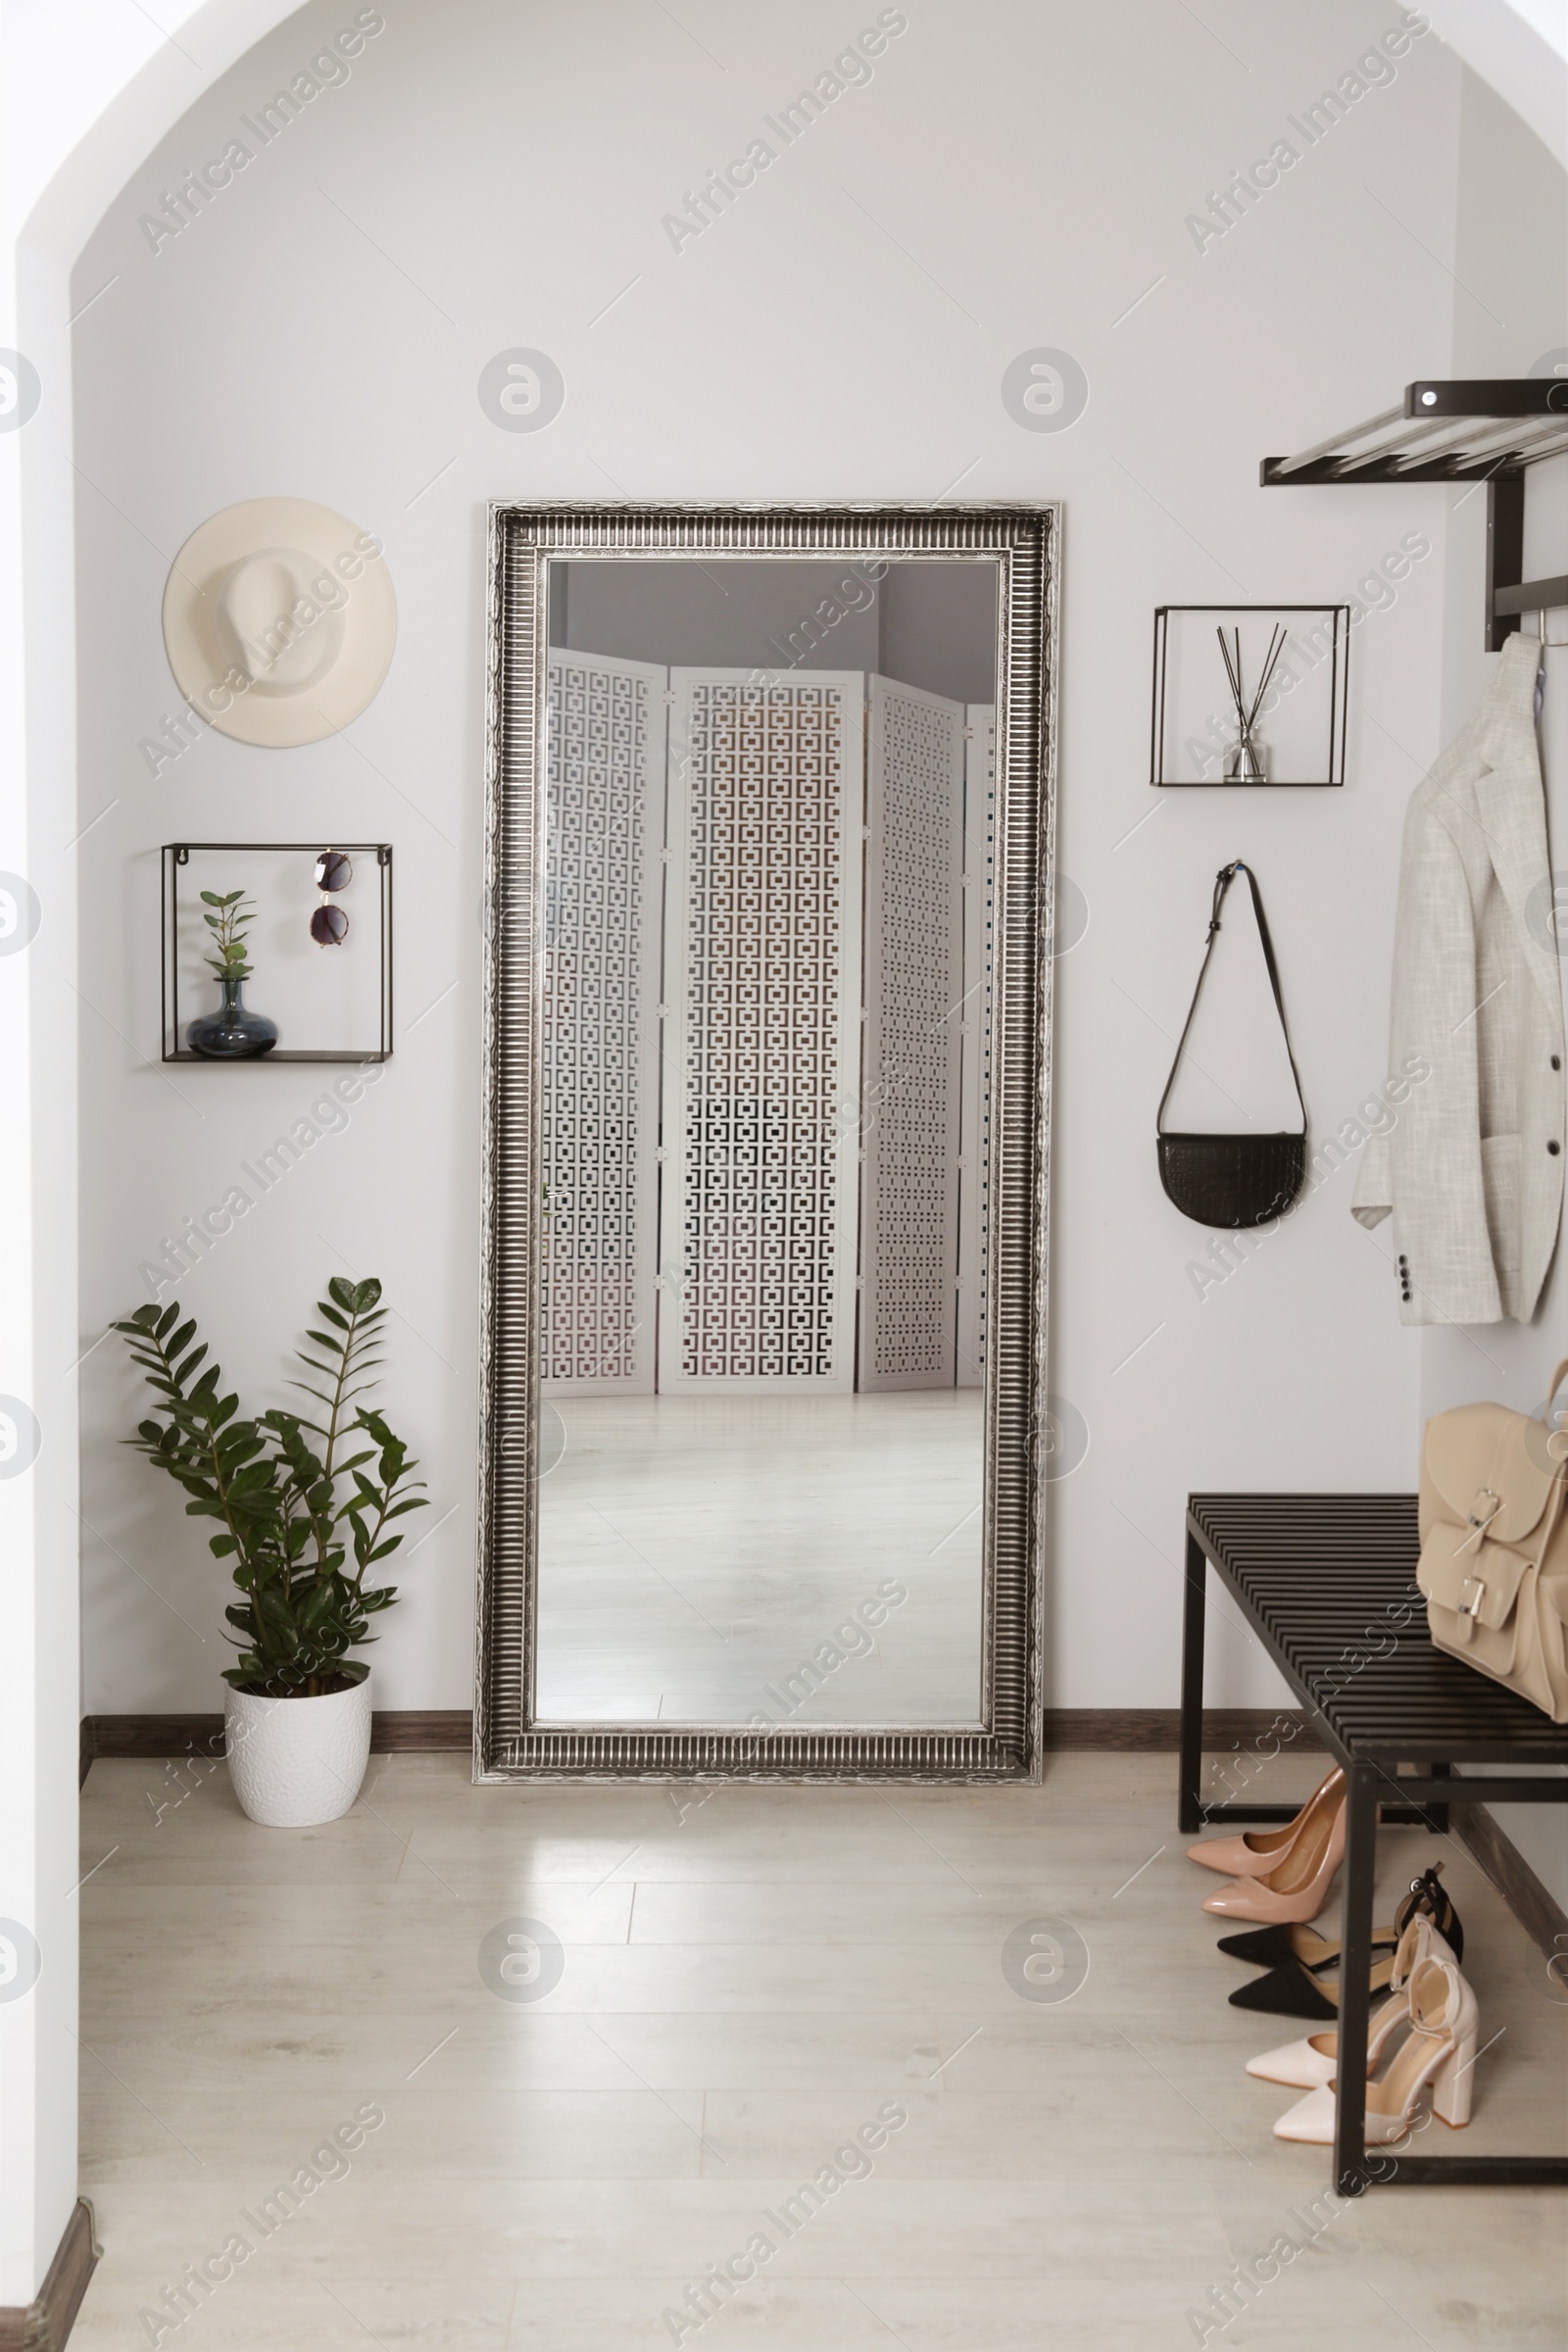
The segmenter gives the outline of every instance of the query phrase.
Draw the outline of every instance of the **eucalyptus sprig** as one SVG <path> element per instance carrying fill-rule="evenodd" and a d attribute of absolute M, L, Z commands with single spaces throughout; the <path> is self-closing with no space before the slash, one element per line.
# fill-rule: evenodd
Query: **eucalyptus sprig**
<path fill-rule="evenodd" d="M 242 1420 L 237 1394 L 222 1395 L 222 1374 L 176 1306 L 146 1305 L 113 1327 L 125 1336 L 165 1416 L 142 1421 L 132 1444 L 187 1492 L 186 1514 L 221 1523 L 208 1543 L 215 1557 L 229 1560 L 241 1599 L 224 1610 L 240 1656 L 223 1678 L 245 1691 L 281 1696 L 315 1695 L 365 1680 L 368 1665 L 346 1655 L 350 1647 L 373 1640 L 368 1620 L 396 1602 L 395 1586 L 367 1586 L 367 1572 L 402 1544 L 402 1533 L 387 1534 L 391 1522 L 426 1504 L 406 1446 L 377 1412 L 354 1401 L 370 1387 L 384 1319 L 379 1281 L 331 1279 L 316 1310 L 325 1328 L 309 1332 L 315 1354 L 299 1349 L 301 1362 L 327 1385 L 295 1382 L 325 1409 L 322 1423 L 275 1407 Z"/>
<path fill-rule="evenodd" d="M 206 909 L 204 920 L 215 935 L 210 944 L 219 952 L 207 957 L 210 967 L 220 979 L 241 981 L 253 976 L 244 935 L 256 916 L 255 903 L 240 890 L 220 895 L 204 889 L 199 895 Z"/>

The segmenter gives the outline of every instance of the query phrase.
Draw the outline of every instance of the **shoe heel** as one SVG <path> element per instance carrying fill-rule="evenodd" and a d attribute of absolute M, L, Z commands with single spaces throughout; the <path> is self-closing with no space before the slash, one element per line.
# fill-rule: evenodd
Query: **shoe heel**
<path fill-rule="evenodd" d="M 1477 2046 L 1474 2034 L 1452 2046 L 1436 2073 L 1432 2084 L 1432 2108 L 1435 2115 L 1449 2128 L 1462 2129 L 1470 2123 Z"/>

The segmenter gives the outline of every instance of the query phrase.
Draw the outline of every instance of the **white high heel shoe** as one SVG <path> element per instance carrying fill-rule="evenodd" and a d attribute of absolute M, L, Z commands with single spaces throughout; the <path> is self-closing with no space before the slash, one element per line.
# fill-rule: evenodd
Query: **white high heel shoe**
<path fill-rule="evenodd" d="M 1367 2083 L 1364 2138 L 1366 2146 L 1387 2145 L 1404 2136 L 1422 2088 L 1430 2082 L 1434 2115 L 1452 2129 L 1464 2128 L 1470 2120 L 1479 2019 L 1475 1993 L 1452 1961 L 1433 1957 L 1419 1964 L 1410 1978 L 1408 2011 L 1411 2034 L 1381 2077 L 1373 2077 Z M 1274 2134 L 1284 2139 L 1332 2146 L 1335 2137 L 1336 2094 L 1333 2084 L 1313 2088 L 1273 2125 Z"/>
<path fill-rule="evenodd" d="M 1416 1915 L 1405 1928 L 1396 1951 L 1390 1982 L 1390 1997 L 1370 2014 L 1368 2035 L 1368 2070 L 1370 2074 L 1389 2036 L 1409 2018 L 1409 1986 L 1416 1969 L 1428 1957 L 1453 1962 L 1454 1954 L 1439 1931 L 1425 1915 Z M 1337 2069 L 1338 2033 L 1330 2028 L 1249 2060 L 1246 2070 L 1253 2078 L 1305 2090 L 1332 2084 Z"/>

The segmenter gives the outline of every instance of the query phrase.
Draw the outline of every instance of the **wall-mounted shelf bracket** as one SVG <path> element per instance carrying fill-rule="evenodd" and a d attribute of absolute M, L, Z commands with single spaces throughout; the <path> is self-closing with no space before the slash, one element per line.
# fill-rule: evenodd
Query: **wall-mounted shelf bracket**
<path fill-rule="evenodd" d="M 1525 582 L 1522 576 L 1526 471 L 1531 466 L 1568 451 L 1568 376 L 1418 382 L 1407 385 L 1402 404 L 1291 457 L 1264 459 L 1259 475 L 1264 487 L 1309 484 L 1485 481 L 1488 486 L 1486 645 L 1493 652 L 1519 626 L 1522 612 L 1547 611 L 1568 603 L 1568 574 Z"/>

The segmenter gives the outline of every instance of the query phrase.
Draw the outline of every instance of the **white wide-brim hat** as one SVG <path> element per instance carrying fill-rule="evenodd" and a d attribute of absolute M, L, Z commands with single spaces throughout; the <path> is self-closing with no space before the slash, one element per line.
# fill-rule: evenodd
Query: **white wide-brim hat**
<path fill-rule="evenodd" d="M 252 745 L 285 749 L 324 739 L 354 719 L 373 698 L 386 674 L 396 638 L 396 602 L 379 541 L 335 511 L 304 499 L 260 498 L 233 505 L 204 521 L 185 542 L 170 573 L 162 608 L 165 644 L 173 674 L 187 703 L 220 733 Z"/>

